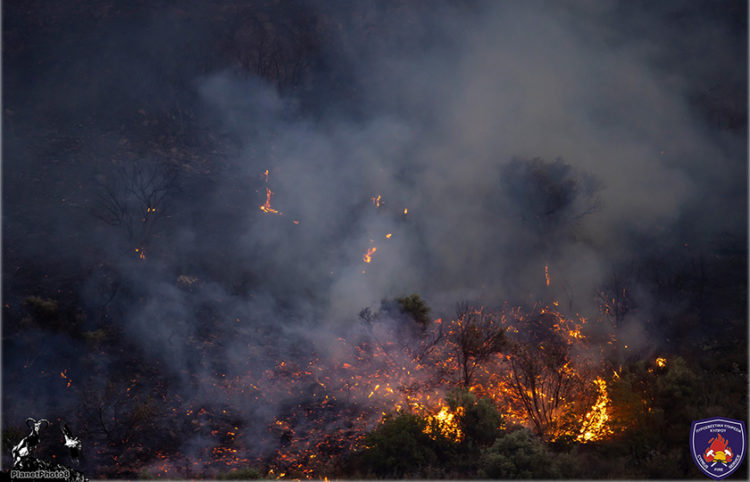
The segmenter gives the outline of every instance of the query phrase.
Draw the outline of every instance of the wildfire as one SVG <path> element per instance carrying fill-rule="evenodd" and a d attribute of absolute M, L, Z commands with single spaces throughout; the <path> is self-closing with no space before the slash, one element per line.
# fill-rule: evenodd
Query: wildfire
<path fill-rule="evenodd" d="M 372 256 L 377 250 L 378 249 L 374 246 L 369 248 L 368 249 L 365 255 L 362 258 L 365 263 L 370 263 L 372 260 Z"/>
<path fill-rule="evenodd" d="M 508 423 L 522 424 L 541 433 L 549 440 L 569 437 L 581 443 L 595 442 L 612 433 L 608 426 L 610 402 L 605 380 L 586 378 L 587 365 L 574 345 L 587 342 L 581 333 L 585 320 L 581 317 L 567 317 L 555 310 L 545 307 L 528 311 L 518 308 L 504 309 L 496 313 L 474 307 L 454 318 L 438 318 L 427 324 L 417 339 L 408 339 L 384 317 L 380 325 L 376 313 L 367 325 L 377 336 L 352 339 L 336 338 L 332 356 L 310 352 L 280 359 L 263 371 L 251 370 L 240 376 L 216 372 L 214 383 L 216 402 L 236 399 L 240 393 L 257 403 L 279 406 L 279 401 L 307 393 L 304 403 L 286 404 L 265 428 L 266 435 L 277 444 L 264 463 L 269 478 L 321 479 L 340 454 L 361 448 L 366 436 L 386 417 L 401 411 L 419 416 L 424 424 L 423 432 L 430 438 L 460 442 L 467 437 L 460 424 L 466 409 L 447 403 L 448 394 L 460 386 L 477 398 L 489 398 Z M 232 421 L 228 410 L 192 406 L 178 408 L 173 415 L 183 417 L 213 440 L 200 454 L 189 459 L 191 474 L 239 468 L 254 464 L 255 452 L 240 435 L 245 428 Z M 571 358 L 550 372 L 543 370 L 534 374 L 535 385 L 513 384 L 524 372 L 512 372 L 543 357 L 552 357 L 567 350 Z M 184 455 L 170 454 L 168 465 L 161 461 L 151 468 L 163 467 L 169 469 L 168 475 L 176 474 Z M 593 382 L 597 401 L 587 410 L 590 401 L 583 402 L 584 387 Z M 546 338 L 529 343 L 528 333 L 534 329 L 549 334 Z M 554 383 L 576 387 L 557 398 Z M 582 421 L 581 425 L 559 427 L 572 416 Z M 377 249 L 371 245 L 362 261 L 369 263 Z M 540 407 L 535 414 L 529 410 L 535 404 Z M 513 352 L 506 343 L 517 343 Z"/>
<path fill-rule="evenodd" d="M 610 401 L 607 391 L 606 383 L 602 378 L 598 377 L 594 381 L 598 389 L 598 396 L 595 403 L 585 416 L 584 421 L 577 439 L 578 442 L 585 443 L 602 439 L 613 432 L 607 424 L 609 419 L 608 408 Z"/>
<path fill-rule="evenodd" d="M 665 368 L 667 364 L 667 359 L 662 357 L 658 357 L 655 361 L 657 367 L 661 368 Z"/>

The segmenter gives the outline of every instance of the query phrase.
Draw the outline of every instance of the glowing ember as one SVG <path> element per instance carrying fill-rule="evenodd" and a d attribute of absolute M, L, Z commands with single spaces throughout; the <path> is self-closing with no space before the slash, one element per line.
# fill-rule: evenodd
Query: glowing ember
<path fill-rule="evenodd" d="M 667 363 L 667 359 L 666 358 L 658 357 L 655 361 L 657 367 L 662 368 L 666 367 Z"/>
<path fill-rule="evenodd" d="M 580 329 L 576 329 L 569 330 L 569 336 L 572 338 L 581 339 L 585 338 L 584 337 L 581 333 Z"/>
<path fill-rule="evenodd" d="M 373 247 L 368 248 L 367 252 L 362 258 L 365 263 L 370 263 L 372 260 L 372 256 L 377 250 L 377 248 L 373 246 Z"/>
<path fill-rule="evenodd" d="M 550 278 L 548 265 L 545 265 L 544 270 L 545 272 L 546 286 L 550 287 Z"/>
<path fill-rule="evenodd" d="M 381 197 L 382 196 L 378 194 L 376 197 L 372 197 L 370 198 L 376 208 L 379 208 L 380 207 L 382 202 Z"/>
<path fill-rule="evenodd" d="M 386 239 L 390 239 L 392 237 L 392 233 L 388 233 L 385 235 Z"/>
<path fill-rule="evenodd" d="M 69 388 L 71 385 L 71 381 L 69 377 L 66 374 L 67 368 L 60 373 L 61 378 L 62 378 L 68 381 L 67 382 L 66 388 Z"/>
<path fill-rule="evenodd" d="M 139 259 L 144 260 L 146 259 L 145 252 L 143 248 L 135 248 L 135 252 L 136 252 L 139 258 Z"/>
<path fill-rule="evenodd" d="M 408 214 L 408 209 L 406 208 L 404 208 L 403 213 L 404 215 Z"/>
<path fill-rule="evenodd" d="M 613 432 L 607 424 L 609 419 L 608 408 L 610 401 L 607 392 L 606 382 L 601 378 L 597 378 L 593 381 L 597 386 L 599 391 L 597 399 L 595 403 L 585 416 L 584 422 L 579 435 L 576 440 L 579 442 L 585 443 L 602 439 Z"/>

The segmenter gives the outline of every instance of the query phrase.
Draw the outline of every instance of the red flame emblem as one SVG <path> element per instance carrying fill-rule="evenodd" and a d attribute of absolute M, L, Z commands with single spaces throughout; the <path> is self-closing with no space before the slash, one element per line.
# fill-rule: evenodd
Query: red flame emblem
<path fill-rule="evenodd" d="M 733 457 L 732 449 L 728 445 L 728 441 L 719 434 L 716 437 L 709 440 L 709 446 L 705 451 L 703 455 L 704 460 L 709 463 L 713 462 L 730 463 Z"/>

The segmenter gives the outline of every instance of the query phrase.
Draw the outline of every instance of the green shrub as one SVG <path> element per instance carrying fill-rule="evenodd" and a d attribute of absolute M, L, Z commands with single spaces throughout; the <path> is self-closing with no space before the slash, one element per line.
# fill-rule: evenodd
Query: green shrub
<path fill-rule="evenodd" d="M 432 478 L 452 459 L 451 448 L 455 444 L 439 435 L 424 433 L 428 421 L 418 416 L 407 413 L 401 413 L 395 416 L 387 416 L 380 426 L 366 436 L 364 443 L 366 448 L 359 454 L 359 469 L 363 476 L 374 476 L 384 478 L 399 478 L 424 476 L 428 473 Z"/>
<path fill-rule="evenodd" d="M 401 312 L 408 315 L 423 327 L 427 326 L 429 322 L 429 314 L 430 310 L 423 299 L 417 294 L 414 294 L 396 299 Z"/>
<path fill-rule="evenodd" d="M 251 480 L 262 479 L 263 475 L 261 471 L 256 468 L 252 467 L 247 467 L 245 468 L 239 469 L 219 474 L 217 478 L 220 480 Z"/>
<path fill-rule="evenodd" d="M 494 444 L 482 451 L 478 475 L 483 478 L 498 479 L 528 479 L 551 478 L 555 476 L 552 464 L 553 458 L 543 442 L 526 429 L 524 428 L 505 432 L 496 440 Z"/>

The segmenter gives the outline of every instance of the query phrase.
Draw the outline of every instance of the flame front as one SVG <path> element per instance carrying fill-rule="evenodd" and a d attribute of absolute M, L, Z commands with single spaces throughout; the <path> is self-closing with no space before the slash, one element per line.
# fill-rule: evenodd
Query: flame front
<path fill-rule="evenodd" d="M 312 351 L 290 359 L 279 360 L 270 368 L 257 372 L 251 364 L 243 375 L 218 373 L 213 383 L 217 403 L 235 399 L 239 394 L 257 403 L 278 406 L 280 401 L 306 393 L 305 403 L 287 405 L 265 428 L 268 438 L 277 444 L 272 453 L 263 455 L 266 473 L 272 478 L 321 478 L 340 454 L 362 449 L 366 434 L 377 428 L 385 417 L 401 412 L 417 415 L 425 422 L 424 434 L 432 438 L 458 443 L 467 439 L 461 424 L 466 408 L 450 408 L 447 395 L 459 387 L 478 398 L 489 399 L 507 423 L 524 425 L 549 441 L 569 437 L 581 444 L 604 439 L 611 431 L 607 425 L 609 400 L 604 379 L 589 380 L 585 375 L 599 369 L 580 356 L 586 338 L 580 335 L 585 321 L 582 317 L 570 318 L 545 306 L 528 311 L 515 308 L 492 312 L 476 307 L 455 318 L 439 318 L 427 323 L 419 336 L 404 344 L 403 332 L 386 317 L 374 317 L 368 323 L 368 329 L 378 333 L 378 337 L 334 340 L 330 356 Z M 149 470 L 163 477 L 180 477 L 180 464 L 189 459 L 194 474 L 236 469 L 256 463 L 257 452 L 246 444 L 248 426 L 229 424 L 234 415 L 230 411 L 198 405 L 173 409 L 174 415 L 205 431 L 214 441 L 197 455 L 170 454 L 168 459 L 156 461 Z M 514 384 L 515 378 L 525 376 L 517 368 L 554 354 L 556 350 L 567 350 L 569 360 L 552 371 L 535 371 L 535 385 Z M 544 323 L 550 340 L 557 340 L 555 346 L 546 341 L 529 343 L 526 335 L 540 326 L 533 323 Z M 592 407 L 584 397 L 584 387 L 593 381 L 597 397 Z M 556 402 L 557 382 L 576 387 L 571 390 L 559 389 L 561 395 Z M 583 425 L 565 425 L 564 420 L 584 420 Z M 537 412 L 530 411 L 534 403 L 540 404 Z M 365 259 L 377 250 L 372 245 Z M 510 344 L 496 342 L 503 337 Z"/>
<path fill-rule="evenodd" d="M 595 403 L 585 416 L 577 441 L 584 443 L 604 439 L 613 432 L 607 423 L 609 419 L 608 408 L 610 404 L 610 400 L 608 396 L 606 382 L 601 378 L 596 378 L 593 382 L 597 385 L 598 391 L 598 396 Z"/>

